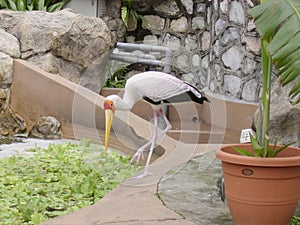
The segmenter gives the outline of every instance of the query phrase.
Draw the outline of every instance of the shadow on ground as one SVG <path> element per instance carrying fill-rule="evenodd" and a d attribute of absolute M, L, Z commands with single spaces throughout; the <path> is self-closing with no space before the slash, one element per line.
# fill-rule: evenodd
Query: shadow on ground
<path fill-rule="evenodd" d="M 229 210 L 225 203 L 220 200 L 219 189 L 217 183 L 222 174 L 221 163 L 218 159 L 215 158 L 215 152 L 213 151 L 201 156 L 194 158 L 186 163 L 178 166 L 164 175 L 158 185 L 158 195 L 162 202 L 169 208 L 175 211 L 187 219 L 192 221 L 196 224 L 203 225 L 203 224 L 218 225 L 232 225 L 233 223 Z M 298 207 L 294 215 L 300 216 L 300 201 L 299 199 Z"/>

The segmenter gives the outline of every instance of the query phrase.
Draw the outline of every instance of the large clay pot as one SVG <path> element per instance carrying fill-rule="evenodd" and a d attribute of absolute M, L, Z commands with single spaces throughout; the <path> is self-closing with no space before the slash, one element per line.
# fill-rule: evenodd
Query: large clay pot
<path fill-rule="evenodd" d="M 225 193 L 229 208 L 235 225 L 288 225 L 290 220 L 294 213 L 300 196 L 300 148 L 289 147 L 273 158 L 262 158 L 242 156 L 231 148 L 233 145 L 228 145 L 220 148 L 216 153 L 216 157 L 222 161 L 222 166 L 224 175 Z M 235 146 L 253 151 L 251 144 L 236 144 Z"/>

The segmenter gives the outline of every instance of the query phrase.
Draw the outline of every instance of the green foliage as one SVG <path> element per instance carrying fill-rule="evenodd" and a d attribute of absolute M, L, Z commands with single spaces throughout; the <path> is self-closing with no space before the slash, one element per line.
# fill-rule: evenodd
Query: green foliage
<path fill-rule="evenodd" d="M 124 0 L 122 1 L 121 16 L 122 20 L 127 28 L 129 27 L 131 23 L 135 26 L 139 20 L 144 20 L 144 17 L 136 12 L 134 9 L 132 9 L 133 0 Z"/>
<path fill-rule="evenodd" d="M 105 84 L 104 87 L 113 88 L 124 88 L 126 83 L 126 72 L 127 74 L 130 70 L 127 66 L 123 66 L 119 68 L 107 79 Z"/>
<path fill-rule="evenodd" d="M 254 153 L 251 152 L 245 149 L 232 146 L 233 149 L 242 155 L 246 156 L 257 157 L 274 157 L 289 146 L 295 143 L 296 142 L 293 142 L 286 144 L 282 146 L 277 146 L 277 140 L 272 147 L 269 145 L 265 148 L 259 143 L 258 139 L 251 134 L 250 135 L 249 133 L 252 145 L 252 146 Z"/>
<path fill-rule="evenodd" d="M 64 5 L 71 0 L 54 1 L 48 0 L 0 0 L 0 9 L 7 9 L 15 11 L 30 11 L 35 10 L 52 12 L 61 10 Z"/>
<path fill-rule="evenodd" d="M 267 43 L 266 49 L 269 53 L 275 66 L 278 71 L 278 75 L 283 86 L 292 82 L 294 82 L 289 94 L 291 98 L 295 100 L 294 104 L 300 103 L 300 45 L 294 43 L 300 43 L 300 7 L 299 0 L 270 0 L 265 3 L 251 9 L 250 13 L 254 20 L 263 40 Z"/>
<path fill-rule="evenodd" d="M 116 153 L 106 154 L 104 150 L 95 145 L 91 145 L 89 140 L 83 140 L 79 145 L 69 143 L 57 145 L 49 145 L 48 149 L 35 148 L 28 151 L 34 152 L 34 156 L 30 157 L 21 155 L 0 159 L 0 217 L 1 225 L 22 224 L 37 224 L 48 219 L 71 212 L 94 203 L 100 199 L 124 180 L 138 171 L 138 167 L 128 165 L 129 157 L 123 156 Z"/>
<path fill-rule="evenodd" d="M 242 149 L 235 148 L 236 151 L 243 155 L 249 156 L 266 157 L 274 157 L 281 151 L 292 144 L 292 143 L 287 144 L 277 149 L 276 142 L 273 149 L 269 144 L 269 136 L 268 136 L 270 112 L 271 93 L 272 67 L 274 63 L 279 75 L 282 85 L 294 82 L 289 94 L 290 97 L 296 100 L 292 103 L 297 105 L 300 101 L 300 45 L 295 43 L 300 43 L 300 7 L 299 0 L 261 0 L 261 4 L 253 8 L 249 11 L 255 22 L 261 37 L 262 69 L 263 82 L 262 89 L 262 102 L 260 108 L 260 120 L 261 124 L 258 125 L 258 133 L 255 138 L 251 136 L 251 141 L 254 152 L 254 154 L 248 152 Z"/>
<path fill-rule="evenodd" d="M 300 225 L 300 217 L 293 216 L 290 222 L 290 225 Z"/>

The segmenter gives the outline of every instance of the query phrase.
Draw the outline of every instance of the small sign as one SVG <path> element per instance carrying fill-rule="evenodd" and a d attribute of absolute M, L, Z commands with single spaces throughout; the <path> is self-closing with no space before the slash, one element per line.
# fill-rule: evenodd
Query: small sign
<path fill-rule="evenodd" d="M 253 137 L 255 135 L 253 130 L 251 129 L 243 129 L 241 132 L 240 139 L 240 143 L 249 143 L 251 142 L 250 135 L 251 133 Z"/>

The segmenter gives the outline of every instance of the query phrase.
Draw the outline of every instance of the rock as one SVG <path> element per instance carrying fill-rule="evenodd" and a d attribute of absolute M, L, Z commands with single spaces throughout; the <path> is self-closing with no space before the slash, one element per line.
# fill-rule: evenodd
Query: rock
<path fill-rule="evenodd" d="M 202 36 L 201 41 L 201 50 L 203 51 L 207 51 L 209 50 L 210 46 L 211 37 L 209 32 L 205 31 Z"/>
<path fill-rule="evenodd" d="M 227 28 L 224 32 L 222 36 L 221 41 L 222 46 L 225 46 L 229 44 L 230 43 L 231 43 L 239 38 L 240 38 L 240 29 L 235 27 L 231 27 Z"/>
<path fill-rule="evenodd" d="M 0 91 L 0 113 L 1 113 L 7 110 L 9 105 L 10 93 L 10 92 L 9 88 L 1 88 Z"/>
<path fill-rule="evenodd" d="M 237 23 L 241 25 L 244 25 L 245 23 L 245 15 L 243 7 L 241 2 L 236 1 L 232 1 L 229 13 L 229 20 Z"/>
<path fill-rule="evenodd" d="M 12 76 L 13 70 L 12 68 L 13 64 L 13 59 L 8 55 L 4 53 L 0 52 L 0 81 L 2 85 L 6 85 L 6 86 L 11 84 L 12 80 Z"/>
<path fill-rule="evenodd" d="M 242 70 L 245 74 L 250 75 L 248 74 L 253 74 L 253 73 L 257 67 L 257 62 L 254 60 L 250 58 L 246 57 L 244 63 Z"/>
<path fill-rule="evenodd" d="M 190 63 L 189 65 L 190 60 L 189 55 L 183 53 L 179 55 L 175 58 L 174 62 L 176 66 L 175 67 L 181 71 L 186 72 L 188 72 L 190 67 Z"/>
<path fill-rule="evenodd" d="M 29 136 L 31 137 L 43 139 L 60 139 L 61 137 L 61 127 L 60 123 L 56 118 L 52 116 L 47 116 L 49 117 L 40 117 L 36 124 L 35 123 L 31 130 Z"/>
<path fill-rule="evenodd" d="M 197 49 L 198 44 L 196 35 L 187 35 L 187 37 L 185 39 L 185 45 L 186 49 L 190 50 L 192 51 Z"/>
<path fill-rule="evenodd" d="M 20 45 L 18 39 L 14 36 L 8 33 L 4 30 L 0 28 L 0 44 L 1 42 L 0 48 L 0 52 L 4 53 L 8 55 L 13 58 L 19 58 L 21 55 L 20 49 Z"/>
<path fill-rule="evenodd" d="M 258 96 L 257 98 L 257 90 L 258 84 L 257 80 L 253 79 L 250 80 L 244 84 L 243 90 L 242 93 L 242 98 L 247 101 L 252 101 L 252 102 L 257 100 Z"/>
<path fill-rule="evenodd" d="M 240 78 L 233 75 L 225 75 L 224 78 L 224 91 L 235 97 L 237 97 L 240 90 L 241 80 Z"/>
<path fill-rule="evenodd" d="M 164 37 L 163 45 L 169 47 L 171 50 L 176 51 L 180 48 L 180 39 L 176 37 L 169 34 L 166 34 L 165 39 Z"/>
<path fill-rule="evenodd" d="M 227 13 L 228 11 L 228 0 L 222 0 L 224 1 L 220 2 L 220 8 L 223 13 Z"/>
<path fill-rule="evenodd" d="M 157 36 L 153 35 L 148 35 L 144 37 L 144 39 L 143 43 L 148 45 L 152 45 L 156 46 L 155 45 L 157 46 L 159 42 L 158 43 L 158 39 Z"/>
<path fill-rule="evenodd" d="M 230 48 L 222 55 L 222 60 L 225 66 L 231 69 L 236 71 L 239 69 L 240 69 L 243 57 L 243 55 L 241 51 L 237 46 L 234 46 Z"/>
<path fill-rule="evenodd" d="M 142 27 L 145 29 L 153 30 L 157 30 L 160 31 L 164 29 L 165 25 L 165 19 L 158 16 L 150 15 L 145 15 L 144 18 L 146 20 L 143 20 Z"/>
<path fill-rule="evenodd" d="M 167 17 L 170 16 L 174 16 L 179 14 L 180 12 L 180 11 L 177 5 L 175 0 L 167 0 L 165 1 L 161 1 L 161 3 L 155 6 L 154 5 L 154 9 L 157 13 Z"/>
<path fill-rule="evenodd" d="M 300 128 L 299 124 L 300 118 L 300 110 L 299 103 L 294 106 L 289 103 L 288 95 L 291 85 L 288 85 L 282 88 L 277 80 L 272 86 L 271 104 L 270 115 L 269 133 L 270 143 L 274 143 L 277 137 L 278 141 L 278 144 L 286 144 L 292 142 L 296 142 L 294 146 L 300 147 Z M 253 117 L 253 125 L 256 129 L 258 126 L 258 110 Z"/>
<path fill-rule="evenodd" d="M 192 56 L 192 66 L 195 67 L 200 67 L 201 63 L 201 59 L 199 55 L 197 54 L 196 54 Z"/>
<path fill-rule="evenodd" d="M 206 11 L 206 4 L 204 3 L 197 3 L 196 8 L 196 12 L 199 13 L 205 13 Z"/>
<path fill-rule="evenodd" d="M 243 35 L 241 39 L 241 43 L 247 44 L 246 45 L 246 50 L 248 51 L 252 51 L 254 54 L 259 55 L 261 51 L 260 44 L 260 39 L 259 37 L 255 37 L 251 36 Z"/>
<path fill-rule="evenodd" d="M 193 0 L 181 0 L 181 1 L 187 12 L 187 13 L 191 15 L 193 12 L 193 8 L 194 4 L 193 6 Z"/>
<path fill-rule="evenodd" d="M 18 134 L 24 134 L 26 131 L 26 123 L 24 119 L 20 116 L 8 108 L 4 111 L 1 111 L 0 116 L 0 128 L 1 126 L 0 132 L 0 136 L 13 136 Z"/>
<path fill-rule="evenodd" d="M 205 27 L 205 22 L 204 17 L 193 17 L 192 20 L 192 29 L 197 30 L 206 28 Z"/>
<path fill-rule="evenodd" d="M 216 21 L 215 26 L 215 31 L 216 35 L 219 35 L 223 29 L 224 29 L 226 25 L 226 21 L 224 19 L 220 18 Z"/>
<path fill-rule="evenodd" d="M 171 23 L 170 27 L 172 31 L 180 33 L 185 33 L 187 30 L 187 18 L 185 17 L 181 17 L 181 18 L 174 20 L 171 21 Z"/>
<path fill-rule="evenodd" d="M 100 18 L 88 17 L 74 13 L 68 10 L 64 10 L 52 13 L 40 11 L 33 11 L 19 12 L 0 10 L 0 18 L 1 22 L 0 27 L 4 29 L 9 33 L 18 38 L 21 48 L 21 57 L 35 64 L 48 72 L 56 72 L 64 77 L 69 78 L 76 74 L 71 80 L 91 89 L 98 93 L 102 86 L 99 77 L 102 73 L 98 71 L 93 74 L 89 73 L 89 77 L 84 77 L 83 75 L 89 67 L 97 62 L 99 65 L 99 60 L 104 54 L 108 53 L 115 43 L 111 40 L 111 33 L 108 27 Z M 94 83 L 90 82 L 91 76 Z M 95 83 L 95 79 L 100 82 Z"/>

